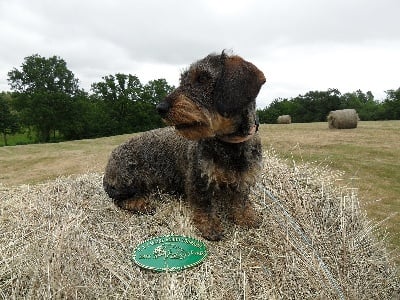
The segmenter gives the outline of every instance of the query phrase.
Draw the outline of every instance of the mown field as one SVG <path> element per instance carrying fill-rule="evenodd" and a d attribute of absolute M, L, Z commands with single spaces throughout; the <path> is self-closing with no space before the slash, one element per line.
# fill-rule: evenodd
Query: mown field
<path fill-rule="evenodd" d="M 329 130 L 326 123 L 293 124 L 285 125 L 261 125 L 260 132 L 265 150 L 273 148 L 279 156 L 286 158 L 288 164 L 303 162 L 312 162 L 323 165 L 329 165 L 332 169 L 344 172 L 343 179 L 339 184 L 358 188 L 360 201 L 371 219 L 380 223 L 381 232 L 387 229 L 388 234 L 387 238 L 396 261 L 400 262 L 400 162 L 400 121 L 380 121 L 378 122 L 360 122 L 358 128 L 349 130 Z M 33 184 L 53 179 L 59 176 L 92 172 L 102 172 L 110 152 L 113 148 L 133 135 L 123 135 L 104 138 L 59 143 L 55 144 L 39 144 L 5 147 L 0 147 L 0 183 L 7 185 Z"/>
<path fill-rule="evenodd" d="M 396 260 L 400 263 L 400 121 L 374 121 L 369 122 L 359 122 L 357 129 L 339 130 L 332 130 L 328 129 L 327 123 L 314 123 L 279 125 L 262 125 L 261 132 L 264 148 L 272 147 L 283 157 L 287 158 L 289 163 L 304 161 L 325 165 L 329 165 L 332 169 L 345 172 L 341 184 L 358 188 L 359 196 L 361 203 L 368 213 L 369 218 L 380 223 L 382 229 L 387 230 L 389 234 L 387 238 L 391 246 Z"/>
<path fill-rule="evenodd" d="M 260 228 L 248 229 L 233 224 L 225 214 L 225 201 L 217 210 L 225 230 L 224 240 L 217 242 L 205 241 L 209 255 L 201 265 L 177 273 L 157 273 L 141 269 L 132 262 L 131 257 L 135 246 L 151 237 L 172 234 L 200 237 L 197 229 L 191 225 L 191 207 L 181 198 L 156 192 L 149 197 L 157 208 L 154 215 L 135 215 L 117 208 L 106 195 L 102 187 L 102 172 L 112 149 L 131 135 L 53 144 L 0 147 L 0 299 L 236 299 L 399 299 L 400 283 L 399 270 L 393 262 L 399 255 L 398 227 L 399 221 L 399 136 L 400 122 L 362 122 L 357 129 L 341 131 L 327 129 L 327 124 L 262 125 L 260 130 L 265 152 L 264 168 L 260 174 L 260 180 L 249 195 L 262 219 Z M 386 227 L 389 237 L 382 241 Z"/>

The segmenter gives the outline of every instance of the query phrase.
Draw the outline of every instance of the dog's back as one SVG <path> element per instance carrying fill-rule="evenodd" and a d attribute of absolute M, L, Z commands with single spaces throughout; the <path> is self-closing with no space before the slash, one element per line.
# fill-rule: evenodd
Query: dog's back
<path fill-rule="evenodd" d="M 112 152 L 107 166 L 105 172 L 103 183 L 105 190 L 110 197 L 116 200 L 122 200 L 134 197 L 140 197 L 152 192 L 157 188 L 171 192 L 183 193 L 184 189 L 184 173 L 187 169 L 188 151 L 189 147 L 192 142 L 176 134 L 175 130 L 171 127 L 167 127 L 146 132 L 136 137 L 134 137 L 119 146 Z M 120 186 L 122 182 L 125 186 Z"/>

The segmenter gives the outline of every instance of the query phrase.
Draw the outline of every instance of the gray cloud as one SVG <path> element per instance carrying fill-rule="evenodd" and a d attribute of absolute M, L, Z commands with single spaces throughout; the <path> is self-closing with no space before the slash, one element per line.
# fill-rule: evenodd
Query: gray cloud
<path fill-rule="evenodd" d="M 255 0 L 241 1 L 237 0 L 203 1 L 188 0 L 142 1 L 136 0 L 92 1 L 62 0 L 56 1 L 0 0 L 0 39 L 2 43 L 0 50 L 0 90 L 7 90 L 7 72 L 21 65 L 24 57 L 37 53 L 44 56 L 58 55 L 67 61 L 69 67 L 81 81 L 82 88 L 89 89 L 91 83 L 101 80 L 102 76 L 119 72 L 136 74 L 142 81 L 163 77 L 173 84 L 177 84 L 180 70 L 192 62 L 212 52 L 230 49 L 259 66 L 265 73 L 268 80 L 259 97 L 260 106 L 264 106 L 274 98 L 295 96 L 316 89 L 337 88 L 343 92 L 352 91 L 356 89 L 372 90 L 375 95 L 383 97 L 384 90 L 400 86 L 397 79 L 400 63 L 397 57 L 400 50 L 400 19 L 397 14 L 400 10 L 400 2 L 396 0 L 372 0 L 332 1 L 310 0 L 301 1 L 277 0 L 269 1 Z"/>

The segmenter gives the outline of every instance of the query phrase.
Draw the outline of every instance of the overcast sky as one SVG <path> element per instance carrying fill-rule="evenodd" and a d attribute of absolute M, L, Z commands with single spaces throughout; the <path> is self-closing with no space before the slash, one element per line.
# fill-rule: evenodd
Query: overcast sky
<path fill-rule="evenodd" d="M 211 53 L 228 49 L 254 63 L 266 76 L 267 80 L 258 98 L 258 107 L 263 108 L 277 97 L 294 97 L 312 90 L 338 89 L 343 93 L 358 90 L 371 91 L 377 99 L 383 99 L 386 90 L 400 88 L 400 0 L 394 0 L 219 0 L 102 0 L 0 0 L 0 91 L 9 90 L 7 73 L 14 68 L 19 68 L 26 57 L 36 53 L 46 57 L 57 55 L 66 61 L 68 67 L 80 81 L 80 86 L 88 91 L 92 82 L 99 82 L 103 76 L 118 73 L 132 74 L 138 76 L 142 83 L 159 78 L 165 78 L 170 84 L 177 85 L 181 71 L 192 62 Z"/>

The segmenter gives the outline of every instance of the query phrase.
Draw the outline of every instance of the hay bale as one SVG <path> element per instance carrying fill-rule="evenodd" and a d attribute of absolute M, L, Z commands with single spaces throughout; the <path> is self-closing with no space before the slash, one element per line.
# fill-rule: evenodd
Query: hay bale
<path fill-rule="evenodd" d="M 156 299 L 384 299 L 398 299 L 399 284 L 395 267 L 391 262 L 383 243 L 374 236 L 375 228 L 362 212 L 354 189 L 337 188 L 333 183 L 340 175 L 319 166 L 307 165 L 289 166 L 271 152 L 265 152 L 265 167 L 259 183 L 250 194 L 263 218 L 262 228 L 248 230 L 234 225 L 229 221 L 223 221 L 226 231 L 224 240 L 219 242 L 206 242 L 210 254 L 201 265 L 178 273 L 158 274 L 140 268 L 132 263 L 130 258 L 134 247 L 143 241 L 156 235 L 179 234 L 199 237 L 199 232 L 190 223 L 191 211 L 182 200 L 163 194 L 155 194 L 150 198 L 156 201 L 157 210 L 154 216 L 135 215 L 117 208 L 103 192 L 101 174 L 87 174 L 76 177 L 65 177 L 43 184 L 31 186 L 26 185 L 8 188 L 0 185 L 0 298 L 5 299 L 96 299 L 131 298 Z"/>
<path fill-rule="evenodd" d="M 282 115 L 277 118 L 277 123 L 280 124 L 291 124 L 291 116 L 289 115 Z"/>
<path fill-rule="evenodd" d="M 330 129 L 349 129 L 356 128 L 358 123 L 359 119 L 358 115 L 355 109 L 342 109 L 344 110 L 339 110 L 331 111 L 327 117 L 328 124 Z"/>

